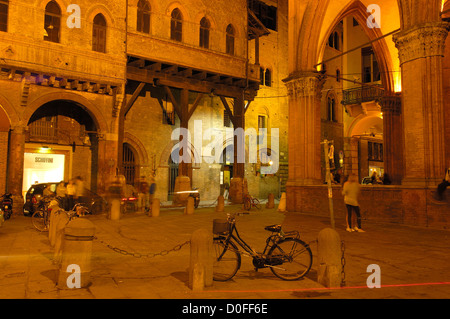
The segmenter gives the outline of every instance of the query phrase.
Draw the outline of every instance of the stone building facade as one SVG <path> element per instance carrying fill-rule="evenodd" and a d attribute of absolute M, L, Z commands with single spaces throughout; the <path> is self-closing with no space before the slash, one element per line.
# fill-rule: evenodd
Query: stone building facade
<path fill-rule="evenodd" d="M 55 182 L 81 176 L 91 190 L 105 195 L 110 182 L 118 175 L 125 175 L 127 182 L 137 188 L 140 180 L 154 178 L 158 184 L 157 195 L 162 201 L 170 200 L 175 187 L 174 178 L 178 175 L 189 176 L 190 182 L 187 188 L 198 187 L 203 199 L 215 200 L 224 188 L 224 179 L 238 178 L 240 186 L 245 181 L 252 195 L 266 197 L 268 193 L 278 194 L 287 177 L 287 93 L 282 81 L 287 73 L 287 19 L 281 17 L 287 16 L 287 3 L 235 0 L 231 2 L 216 1 L 207 4 L 196 1 L 79 1 L 73 4 L 63 0 L 43 0 L 31 3 L 19 0 L 1 1 L 0 55 L 2 60 L 0 79 L 0 138 L 1 156 L 0 191 L 13 192 L 19 212 L 21 196 L 30 184 L 55 178 Z M 210 128 L 223 132 L 226 127 L 256 128 L 280 129 L 278 153 L 271 153 L 270 146 L 256 163 L 187 163 L 176 165 L 172 159 L 173 148 L 180 140 L 171 136 L 176 128 L 187 128 L 193 133 L 195 121 L 202 121 L 203 132 Z M 267 165 L 270 155 L 279 157 L 282 169 L 273 174 L 260 174 L 261 165 Z M 236 139 L 223 140 L 222 151 L 236 144 Z M 189 146 L 191 158 L 203 151 Z M 238 186 L 237 195 L 242 197 L 242 187 Z M 207 146 L 207 139 L 200 148 Z"/>

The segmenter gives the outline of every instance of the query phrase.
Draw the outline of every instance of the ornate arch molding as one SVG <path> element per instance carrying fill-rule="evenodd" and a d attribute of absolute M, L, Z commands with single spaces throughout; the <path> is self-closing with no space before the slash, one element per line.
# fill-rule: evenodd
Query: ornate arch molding
<path fill-rule="evenodd" d="M 138 157 L 138 161 L 139 165 L 144 166 L 149 164 L 149 159 L 148 154 L 145 148 L 145 147 L 139 139 L 133 135 L 127 132 L 124 134 L 123 143 L 125 143 L 130 144 Z"/>
<path fill-rule="evenodd" d="M 22 124 L 20 118 L 12 105 L 6 97 L 0 94 L 0 112 L 4 112 L 7 119 L 8 119 L 10 127 L 18 126 L 18 125 Z"/>
<path fill-rule="evenodd" d="M 342 20 L 348 16 L 353 16 L 363 29 L 370 41 L 383 36 L 381 30 L 377 28 L 368 28 L 366 22 L 369 15 L 366 11 L 366 6 L 360 1 L 355 1 L 342 11 L 335 19 L 328 30 L 320 47 L 320 52 L 319 56 L 323 56 L 328 38 L 336 25 Z M 394 92 L 394 82 L 391 70 L 393 69 L 392 57 L 391 57 L 385 38 L 372 42 L 372 46 L 378 61 L 381 73 L 382 81 L 384 88 L 386 92 Z"/>
<path fill-rule="evenodd" d="M 41 96 L 32 101 L 28 106 L 27 109 L 24 113 L 24 123 L 28 123 L 34 113 L 39 108 L 45 104 L 52 101 L 62 100 L 72 102 L 78 105 L 84 109 L 91 117 L 96 126 L 98 132 L 107 133 L 108 131 L 108 126 L 104 117 L 102 113 L 94 104 L 84 97 L 80 95 L 75 93 L 65 92 L 57 92 L 53 93 L 49 93 Z"/>

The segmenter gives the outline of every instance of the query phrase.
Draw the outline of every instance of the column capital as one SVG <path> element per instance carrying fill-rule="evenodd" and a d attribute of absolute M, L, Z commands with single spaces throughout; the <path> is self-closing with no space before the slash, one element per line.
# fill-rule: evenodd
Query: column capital
<path fill-rule="evenodd" d="M 406 30 L 405 30 L 393 35 L 393 40 L 398 50 L 399 54 L 400 65 L 407 62 L 417 59 L 435 56 L 444 56 L 445 42 L 450 26 L 450 24 L 446 22 L 437 22 L 435 23 L 428 23 Z"/>
<path fill-rule="evenodd" d="M 325 81 L 325 77 L 321 74 L 317 72 L 312 71 L 310 72 L 301 72 L 294 74 L 283 80 L 287 88 L 288 94 L 291 97 L 297 98 L 300 97 L 310 97 L 312 96 L 319 100 L 321 99 L 321 92 L 323 85 Z"/>
<path fill-rule="evenodd" d="M 383 113 L 387 113 L 396 115 L 400 115 L 401 113 L 401 93 L 399 92 L 397 93 L 384 95 L 379 101 L 379 102 L 381 106 L 381 110 Z"/>

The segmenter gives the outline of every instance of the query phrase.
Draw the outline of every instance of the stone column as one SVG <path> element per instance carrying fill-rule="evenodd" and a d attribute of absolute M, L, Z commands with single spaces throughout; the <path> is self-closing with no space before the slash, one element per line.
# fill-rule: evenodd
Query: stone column
<path fill-rule="evenodd" d="M 393 94 L 388 94 L 383 97 L 380 102 L 383 115 L 383 141 L 384 171 L 389 177 L 392 183 L 397 185 L 401 184 L 404 166 L 403 163 L 403 132 L 401 116 L 401 93 L 391 93 Z"/>
<path fill-rule="evenodd" d="M 349 176 L 353 174 L 359 177 L 359 137 L 345 137 L 344 140 L 344 175 Z"/>
<path fill-rule="evenodd" d="M 97 192 L 100 194 L 104 194 L 107 190 L 110 185 L 115 179 L 116 174 L 118 174 L 120 170 L 118 165 L 119 165 L 117 160 L 118 156 L 118 145 L 117 134 L 103 134 L 99 136 L 98 145 L 98 177 Z"/>
<path fill-rule="evenodd" d="M 24 202 L 24 199 L 22 195 L 24 162 L 25 140 L 25 134 L 26 126 L 16 126 L 11 128 L 10 136 L 9 151 L 8 173 L 7 178 L 8 185 L 7 190 L 10 193 L 12 193 L 13 203 L 13 214 L 21 214 Z"/>
<path fill-rule="evenodd" d="M 435 185 L 443 180 L 445 168 L 444 129 L 442 61 L 449 24 L 445 22 L 432 22 L 404 30 L 392 37 L 398 50 L 402 74 L 402 113 L 404 144 L 404 176 L 401 184 L 421 186 Z"/>
<path fill-rule="evenodd" d="M 286 185 L 287 201 L 287 206 L 288 210 L 292 210 L 295 205 L 295 189 L 302 185 L 322 184 L 321 167 L 321 121 L 320 117 L 321 95 L 324 79 L 316 72 L 305 72 L 289 77 L 285 82 L 288 90 L 289 100 L 289 134 L 288 138 L 289 154 L 289 171 L 288 180 Z"/>
<path fill-rule="evenodd" d="M 234 99 L 233 111 L 235 136 L 234 134 L 234 152 L 233 173 L 233 177 L 230 182 L 229 195 L 233 203 L 243 203 L 243 198 L 244 194 L 248 193 L 248 189 L 247 182 L 245 178 L 245 134 L 236 134 L 236 130 L 241 128 L 245 131 L 245 119 L 244 98 L 243 95 Z"/>

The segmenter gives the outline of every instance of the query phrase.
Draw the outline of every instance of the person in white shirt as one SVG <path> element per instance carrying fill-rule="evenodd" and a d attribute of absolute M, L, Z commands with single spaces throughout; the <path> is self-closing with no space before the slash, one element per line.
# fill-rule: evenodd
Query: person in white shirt
<path fill-rule="evenodd" d="M 351 232 L 355 231 L 360 232 L 364 232 L 361 227 L 361 220 L 360 209 L 358 199 L 360 192 L 360 186 L 358 182 L 358 179 L 356 175 L 350 175 L 348 181 L 344 183 L 342 194 L 344 195 L 344 201 L 346 205 L 348 214 L 347 217 L 347 231 Z M 353 210 L 355 213 L 357 218 L 357 222 L 358 226 L 353 228 L 352 227 L 352 223 L 351 219 Z"/>

